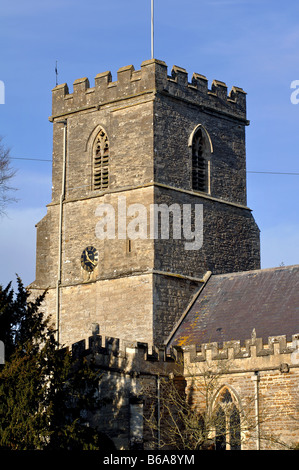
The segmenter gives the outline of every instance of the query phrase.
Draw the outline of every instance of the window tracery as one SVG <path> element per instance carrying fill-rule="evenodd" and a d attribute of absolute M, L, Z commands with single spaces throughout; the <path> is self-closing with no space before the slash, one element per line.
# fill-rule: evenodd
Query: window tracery
<path fill-rule="evenodd" d="M 192 186 L 194 190 L 206 192 L 206 162 L 204 157 L 204 153 L 203 149 L 204 145 L 202 131 L 200 128 L 196 133 L 193 139 L 192 150 Z"/>
<path fill-rule="evenodd" d="M 206 193 L 210 194 L 210 157 L 213 150 L 210 137 L 205 129 L 202 125 L 198 125 L 193 132 L 190 138 L 189 146 L 191 146 L 192 152 L 192 189 L 196 191 L 206 192 Z"/>
<path fill-rule="evenodd" d="M 108 137 L 105 131 L 102 128 L 98 133 L 94 143 L 93 152 L 93 186 L 95 190 L 99 190 L 107 188 L 109 184 L 109 142 Z"/>
<path fill-rule="evenodd" d="M 216 450 L 241 450 L 241 427 L 240 412 L 238 408 L 236 400 L 228 388 L 224 387 L 218 396 L 215 411 Z"/>

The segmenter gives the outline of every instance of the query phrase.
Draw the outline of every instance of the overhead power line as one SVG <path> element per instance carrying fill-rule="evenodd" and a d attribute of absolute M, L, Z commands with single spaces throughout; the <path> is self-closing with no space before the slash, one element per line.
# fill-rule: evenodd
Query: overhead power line
<path fill-rule="evenodd" d="M 256 174 L 263 174 L 282 175 L 288 175 L 299 176 L 299 172 L 284 172 L 264 171 L 252 171 L 248 170 L 247 173 Z M 48 162 L 52 162 L 52 159 L 31 158 L 22 157 L 11 157 L 11 160 L 16 160 L 33 161 Z"/>
<path fill-rule="evenodd" d="M 52 159 L 46 159 L 32 158 L 28 158 L 14 157 L 10 157 L 11 160 L 17 160 L 34 161 L 39 161 L 48 162 L 52 162 Z"/>
<path fill-rule="evenodd" d="M 295 175 L 299 176 L 299 173 L 291 172 L 278 172 L 262 171 L 247 171 L 247 173 L 251 173 L 266 174 L 283 175 Z"/>

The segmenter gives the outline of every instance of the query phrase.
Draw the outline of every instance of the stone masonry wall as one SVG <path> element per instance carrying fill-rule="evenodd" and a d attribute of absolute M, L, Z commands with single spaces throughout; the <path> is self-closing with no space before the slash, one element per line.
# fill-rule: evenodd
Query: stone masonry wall
<path fill-rule="evenodd" d="M 145 418 L 148 414 L 151 406 L 157 395 L 157 383 L 158 377 L 168 378 L 175 373 L 182 371 L 182 367 L 178 367 L 181 355 L 179 351 L 173 350 L 171 354 L 166 354 L 165 349 L 151 348 L 145 343 L 134 341 L 127 341 L 116 338 L 99 335 L 94 335 L 72 346 L 73 355 L 84 356 L 88 359 L 92 357 L 100 371 L 99 394 L 104 404 L 94 413 L 88 417 L 88 422 L 111 439 L 118 450 L 128 450 L 138 443 L 145 448 L 152 448 L 152 435 L 147 426 Z"/>
<path fill-rule="evenodd" d="M 106 192 L 137 186 L 148 183 L 153 181 L 153 140 L 152 135 L 153 109 L 152 100 L 142 100 L 135 98 L 130 99 L 130 104 L 126 102 L 118 106 L 111 104 L 98 109 L 67 115 L 67 150 L 66 173 L 66 199 L 80 199 L 88 197 L 96 197 L 99 192 L 93 190 L 93 160 L 92 147 L 97 134 L 101 128 L 105 130 L 109 140 L 109 188 Z M 63 125 L 59 122 L 54 121 L 53 128 L 53 179 L 52 202 L 58 202 L 61 192 L 62 183 L 63 145 L 64 140 Z"/>
<path fill-rule="evenodd" d="M 246 95 L 242 89 L 234 87 L 228 95 L 225 83 L 213 80 L 209 90 L 206 77 L 194 73 L 189 83 L 187 71 L 175 66 L 168 76 L 166 63 L 156 60 L 142 62 L 140 71 L 131 66 L 119 68 L 116 81 L 112 81 L 110 72 L 98 73 L 92 88 L 87 78 L 75 80 L 71 94 L 66 83 L 53 88 L 52 115 L 50 119 L 53 123 L 53 182 L 52 201 L 48 206 L 47 214 L 37 226 L 36 280 L 29 287 L 38 290 L 50 288 L 48 296 L 49 316 L 56 317 L 57 280 L 61 277 L 59 288 L 59 321 L 64 341 L 75 341 L 88 331 L 90 322 L 99 322 L 106 333 L 126 337 L 130 331 L 130 324 L 134 324 L 134 334 L 143 340 L 163 342 L 182 313 L 207 271 L 217 273 L 259 268 L 259 231 L 246 204 L 245 142 L 246 110 Z M 149 217 L 151 204 L 203 204 L 204 216 L 203 248 L 185 251 L 183 240 L 151 239 L 148 217 L 146 238 L 128 240 L 128 236 L 120 237 L 117 231 L 119 198 L 125 199 L 127 207 L 133 204 L 143 204 Z M 198 124 L 203 124 L 210 136 L 213 149 L 211 161 L 211 194 L 203 194 L 192 190 L 190 136 Z M 106 132 L 109 142 L 109 186 L 103 190 L 93 190 L 93 145 L 100 128 Z M 115 209 L 116 233 L 114 240 L 100 240 L 95 233 L 97 222 L 96 210 L 102 204 L 109 204 Z M 99 256 L 98 264 L 92 273 L 87 273 L 81 266 L 81 253 L 88 246 L 95 246 Z M 59 213 L 62 197 L 62 268 L 58 274 L 59 244 Z M 139 287 L 138 276 L 147 276 L 147 288 Z M 62 188 L 64 148 L 66 153 L 65 172 L 65 187 Z M 64 128 L 66 132 L 66 146 L 64 147 Z M 109 290 L 104 292 L 104 286 L 109 285 Z"/>
<path fill-rule="evenodd" d="M 128 248 L 127 238 L 119 238 L 118 224 L 119 216 L 120 201 L 128 207 L 135 203 L 144 204 L 149 215 L 149 206 L 154 202 L 153 189 L 149 187 L 138 189 L 121 193 L 104 194 L 95 198 L 80 200 L 66 201 L 63 205 L 62 246 L 62 285 L 70 285 L 125 275 L 135 272 L 146 272 L 154 266 L 153 240 L 149 238 L 132 240 L 131 252 Z M 36 280 L 30 287 L 46 288 L 55 286 L 57 278 L 58 256 L 58 245 L 59 235 L 58 231 L 59 209 L 58 204 L 48 205 L 48 213 L 37 226 L 37 261 Z M 105 215 L 97 215 L 96 210 L 103 205 L 109 205 L 114 210 L 115 218 L 115 239 L 102 239 L 101 233 L 96 232 L 97 225 Z M 81 252 L 89 245 L 95 246 L 99 254 L 99 263 L 93 273 L 89 274 L 81 267 Z M 124 227 L 131 221 L 133 217 L 128 216 Z M 146 220 L 148 234 L 150 220 Z"/>
<path fill-rule="evenodd" d="M 139 337 L 141 341 L 146 341 L 153 345 L 153 338 L 152 275 L 132 276 L 62 287 L 60 289 L 59 336 L 60 344 L 65 345 L 70 345 L 90 336 L 95 323 L 101 323 L 101 331 L 108 336 L 115 336 L 120 331 L 123 338 Z M 48 289 L 42 309 L 51 317 L 53 326 L 56 327 L 56 304 L 57 292 L 55 288 Z M 39 290 L 31 288 L 32 296 L 39 294 Z"/>
<path fill-rule="evenodd" d="M 298 443 L 299 395 L 298 385 L 299 369 L 299 342 L 297 333 L 289 343 L 284 336 L 270 337 L 267 344 L 263 344 L 259 338 L 251 338 L 242 345 L 237 341 L 226 342 L 222 345 L 214 343 L 184 349 L 174 348 L 168 351 L 162 348 L 150 348 L 147 344 L 134 341 L 125 341 L 115 338 L 94 335 L 86 341 L 81 341 L 73 346 L 73 353 L 93 357 L 102 374 L 99 385 L 100 396 L 105 399 L 105 405 L 89 418 L 91 424 L 110 437 L 118 449 L 129 449 L 132 444 L 132 438 L 138 438 L 145 448 L 152 448 L 153 442 L 145 419 L 149 414 L 154 399 L 158 408 L 157 394 L 158 376 L 162 381 L 172 380 L 181 387 L 185 383 L 186 398 L 197 414 L 200 423 L 200 416 L 215 408 L 221 390 L 228 389 L 233 396 L 241 415 L 241 430 L 242 450 L 256 450 L 258 445 L 261 450 L 287 449 Z M 259 440 L 257 439 L 256 412 L 258 403 Z M 214 438 L 212 426 L 210 438 Z M 160 396 L 163 402 L 168 398 Z M 206 402 L 207 394 L 210 398 Z"/>
<path fill-rule="evenodd" d="M 155 182 L 166 184 L 180 189 L 192 190 L 192 149 L 190 141 L 190 137 L 197 125 L 202 125 L 209 134 L 213 151 L 210 164 L 210 195 L 214 197 L 246 206 L 247 202 L 246 187 L 246 162 L 245 139 L 245 123 L 227 116 L 207 111 L 182 100 L 178 97 L 164 92 L 164 94 L 158 94 L 154 104 L 155 114 L 155 158 L 154 162 Z"/>
<path fill-rule="evenodd" d="M 170 271 L 201 278 L 207 271 L 211 271 L 215 274 L 220 273 L 252 270 L 260 268 L 260 241 L 259 230 L 250 210 L 233 204 L 227 204 L 195 194 L 179 192 L 166 187 L 156 187 L 155 192 L 155 204 L 164 204 L 169 208 L 174 204 L 179 204 L 181 215 L 183 215 L 184 205 L 189 207 L 194 211 L 196 205 L 202 206 L 203 218 L 199 217 L 196 220 L 201 221 L 202 237 L 202 245 L 198 248 L 196 244 L 186 246 L 186 242 L 190 243 L 193 239 L 185 237 L 182 229 L 181 239 L 173 239 L 172 222 L 172 217 L 170 217 L 170 238 L 165 240 L 161 239 L 155 240 L 155 269 L 165 270 L 170 269 Z M 194 234 L 195 228 L 195 219 L 193 212 L 191 230 Z M 194 240 L 200 240 L 198 232 Z M 186 223 L 186 229 L 190 228 L 190 223 Z"/>
<path fill-rule="evenodd" d="M 187 382 L 187 395 L 198 413 L 204 413 L 207 405 L 205 398 L 207 393 L 208 373 L 215 373 L 212 391 L 208 403 L 210 410 L 215 409 L 221 389 L 227 388 L 233 395 L 241 416 L 241 427 L 242 449 L 249 450 L 286 449 L 298 444 L 299 394 L 298 384 L 299 372 L 299 344 L 298 335 L 293 335 L 293 342 L 287 343 L 286 336 L 270 337 L 268 344 L 262 344 L 260 339 L 247 340 L 242 348 L 239 341 L 233 341 L 225 343 L 221 346 L 214 343 L 199 346 L 198 352 L 195 346 L 185 352 L 184 372 Z M 258 427 L 255 413 L 258 406 Z"/>

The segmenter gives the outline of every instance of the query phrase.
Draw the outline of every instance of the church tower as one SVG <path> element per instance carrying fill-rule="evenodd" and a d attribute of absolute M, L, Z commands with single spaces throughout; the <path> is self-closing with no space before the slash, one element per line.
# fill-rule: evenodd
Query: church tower
<path fill-rule="evenodd" d="M 97 74 L 93 88 L 87 78 L 75 80 L 71 94 L 66 84 L 56 86 L 53 90 L 53 103 L 51 121 L 53 125 L 53 173 L 52 200 L 47 208 L 47 215 L 37 224 L 36 280 L 29 286 L 33 293 L 48 288 L 44 308 L 58 326 L 60 343 L 67 344 L 87 338 L 98 325 L 103 335 L 159 345 L 166 339 L 194 295 L 202 287 L 207 271 L 215 274 L 258 269 L 260 265 L 259 230 L 246 201 L 246 157 L 245 153 L 246 95 L 242 89 L 233 87 L 228 95 L 225 83 L 214 80 L 209 90 L 207 78 L 195 73 L 189 83 L 186 70 L 174 66 L 170 77 L 164 62 L 153 59 L 142 63 L 140 71 L 131 66 L 120 68 L 115 82 L 109 72 Z"/>

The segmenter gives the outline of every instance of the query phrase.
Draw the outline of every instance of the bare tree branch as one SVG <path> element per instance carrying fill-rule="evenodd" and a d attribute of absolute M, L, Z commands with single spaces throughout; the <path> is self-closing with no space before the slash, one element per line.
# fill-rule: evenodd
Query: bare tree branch
<path fill-rule="evenodd" d="M 13 178 L 16 172 L 11 166 L 10 149 L 5 147 L 3 143 L 2 143 L 3 139 L 0 135 L 0 216 L 5 214 L 5 207 L 10 203 L 17 200 L 9 194 L 16 189 L 9 185 L 12 178 Z"/>
<path fill-rule="evenodd" d="M 244 445 L 250 449 L 254 445 L 257 433 L 259 431 L 259 438 L 266 446 L 281 448 L 296 448 L 292 445 L 289 445 L 271 431 L 271 424 L 276 417 L 270 407 L 260 403 L 259 412 L 259 423 L 261 427 L 258 431 L 255 412 L 255 397 L 242 394 L 238 399 L 227 384 L 224 377 L 228 377 L 232 368 L 230 360 L 221 359 L 216 367 L 211 367 L 207 364 L 197 365 L 196 369 L 188 369 L 185 376 L 161 377 L 159 404 L 157 402 L 157 395 L 153 389 L 152 393 L 147 389 L 142 392 L 147 395 L 149 409 L 144 416 L 146 426 L 149 431 L 148 445 L 153 448 L 194 450 L 201 449 L 228 449 L 235 450 L 240 449 Z M 159 421 L 157 417 L 157 406 L 159 406 Z"/>

